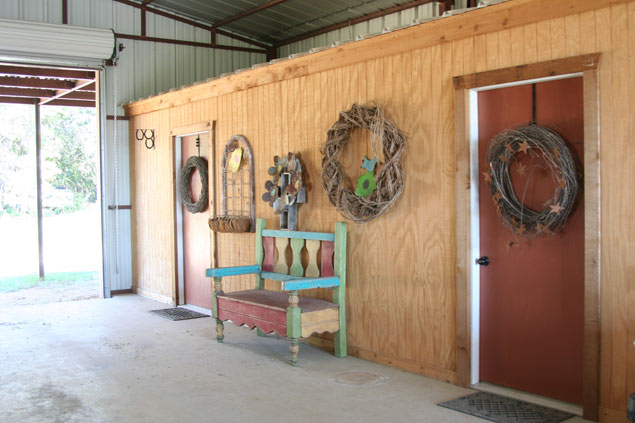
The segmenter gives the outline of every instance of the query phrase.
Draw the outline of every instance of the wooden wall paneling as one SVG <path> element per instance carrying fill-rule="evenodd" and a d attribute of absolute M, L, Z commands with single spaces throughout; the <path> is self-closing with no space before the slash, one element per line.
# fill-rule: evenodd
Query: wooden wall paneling
<path fill-rule="evenodd" d="M 301 78 L 300 87 L 303 106 L 301 122 L 302 130 L 300 136 L 302 140 L 301 146 L 302 160 L 305 165 L 305 181 L 307 185 L 307 204 L 299 208 L 299 219 L 305 223 L 307 229 L 311 231 L 315 230 L 314 214 L 315 210 L 313 203 L 316 196 L 320 195 L 321 187 L 320 173 L 321 169 L 320 163 L 318 160 L 321 156 L 318 148 L 311 148 L 314 146 L 321 146 L 318 140 L 318 136 L 315 126 L 316 104 L 315 98 L 316 82 L 315 84 L 316 75 L 311 75 Z"/>
<path fill-rule="evenodd" d="M 463 74 L 467 74 L 476 72 L 475 60 L 474 43 L 474 37 L 469 37 L 463 40 L 462 39 L 463 49 L 463 56 L 464 54 L 463 62 Z"/>
<path fill-rule="evenodd" d="M 289 96 L 295 94 L 289 92 L 289 80 L 285 80 L 280 83 L 280 108 L 279 113 L 282 124 L 281 131 L 281 148 L 278 154 L 282 155 L 286 154 L 290 151 L 289 146 L 289 136 L 293 129 L 293 123 L 290 118 L 292 115 L 289 110 Z"/>
<path fill-rule="evenodd" d="M 537 36 L 536 41 L 536 61 L 540 62 L 550 60 L 552 59 L 551 40 L 551 25 L 550 21 L 544 20 L 546 21 L 541 21 L 536 24 L 536 32 Z"/>
<path fill-rule="evenodd" d="M 503 68 L 511 66 L 512 62 L 512 34 L 510 29 L 506 29 L 508 30 L 503 30 L 496 33 L 498 37 L 498 67 Z"/>
<path fill-rule="evenodd" d="M 564 18 L 565 34 L 565 56 L 575 56 L 580 55 L 581 45 L 580 20 L 580 15 L 574 14 L 575 15 L 570 15 Z"/>
<path fill-rule="evenodd" d="M 560 58 L 565 56 L 566 49 L 565 28 L 565 22 L 563 16 L 562 18 L 558 18 L 550 20 L 550 31 L 551 49 L 552 59 Z"/>
<path fill-rule="evenodd" d="M 420 338 L 422 331 L 419 322 L 424 318 L 426 314 L 423 308 L 425 304 L 420 270 L 416 258 L 421 252 L 423 241 L 423 230 L 424 222 L 421 222 L 417 212 L 421 210 L 421 185 L 417 183 L 416 178 L 405 177 L 406 186 L 402 196 L 395 205 L 395 210 L 404 210 L 407 214 L 406 220 L 410 224 L 401 226 L 399 234 L 403 236 L 404 244 L 413 246 L 408 254 L 403 254 L 401 261 L 404 269 L 403 280 L 407 283 L 406 288 L 401 295 L 407 295 L 412 300 L 405 313 L 406 335 L 413 339 Z M 403 116 L 398 124 L 404 128 L 409 138 L 410 153 L 404 158 L 404 163 L 407 167 L 408 174 L 413 176 L 419 174 L 417 158 L 424 142 L 421 136 L 423 123 L 421 96 L 412 94 L 421 92 L 422 81 L 418 75 L 421 75 L 421 50 L 416 50 L 403 56 L 404 70 L 405 74 L 402 83 L 402 94 L 405 101 L 402 110 Z M 403 356 L 415 362 L 420 362 L 422 355 L 420 351 L 406 345 L 404 350 Z M 394 214 L 395 218 L 399 219 L 400 215 Z"/>
<path fill-rule="evenodd" d="M 537 56 L 537 47 L 538 43 L 537 39 L 538 35 L 536 23 L 531 23 L 524 26 L 524 45 L 525 63 L 534 63 L 538 61 Z"/>
<path fill-rule="evenodd" d="M 478 35 L 474 37 L 474 47 L 476 52 L 475 57 L 475 63 L 476 71 L 480 72 L 484 71 L 488 69 L 487 62 L 487 54 L 488 56 L 487 47 L 487 35 Z"/>
<path fill-rule="evenodd" d="M 498 39 L 498 33 L 494 32 L 486 35 L 486 50 L 487 54 L 486 59 L 486 67 L 488 70 L 495 69 L 499 69 L 499 60 L 500 56 Z"/>
<path fill-rule="evenodd" d="M 413 213 L 417 216 L 414 223 L 420 239 L 420 248 L 427 253 L 417 255 L 415 273 L 420 284 L 420 290 L 417 296 L 417 305 L 421 311 L 421 316 L 416 331 L 420 334 L 415 344 L 420 360 L 426 363 L 433 363 L 435 359 L 434 343 L 430 341 L 434 336 L 428 331 L 435 318 L 434 301 L 432 297 L 434 290 L 435 269 L 431 252 L 436 248 L 432 245 L 438 240 L 431 224 L 434 212 L 430 206 L 436 200 L 430 188 L 435 182 L 434 177 L 434 154 L 435 125 L 439 117 L 433 112 L 436 101 L 433 97 L 433 91 L 434 77 L 423 79 L 420 86 L 421 122 L 420 143 L 407 152 L 419 170 L 408 176 L 407 183 L 415 186 L 417 191 L 413 207 Z M 439 70 L 433 67 L 432 48 L 424 48 L 420 52 L 422 75 L 432 75 Z M 417 157 L 426 157 L 426 161 L 419 161 Z"/>
<path fill-rule="evenodd" d="M 399 78 L 393 71 L 393 58 L 390 56 L 383 58 L 382 62 L 383 66 L 383 78 L 377 81 L 378 92 L 385 109 L 388 118 L 395 121 L 395 116 L 398 112 L 395 106 L 397 98 L 395 91 L 395 80 Z M 396 330 L 396 337 L 389 336 L 385 333 L 381 334 L 380 338 L 386 352 L 392 356 L 397 356 L 399 346 L 396 338 L 402 338 L 403 334 L 397 323 L 403 320 L 403 309 L 395 309 L 392 313 L 388 313 L 386 309 L 382 309 L 380 313 L 380 318 L 386 322 L 392 330 Z M 379 298 L 383 298 L 390 303 L 394 302 L 396 289 L 395 282 L 399 277 L 402 270 L 394 267 L 395 272 L 384 276 L 381 284 L 376 284 L 382 294 L 373 299 L 373 307 L 379 307 Z M 363 226 L 369 226 L 363 229 L 371 231 L 373 236 L 377 236 L 379 241 L 386 232 L 389 213 L 380 218 Z M 386 239 L 385 243 L 386 250 L 391 252 L 387 259 L 392 262 L 397 259 L 398 251 L 393 249 L 393 245 L 390 239 Z M 382 273 L 380 268 L 378 273 Z"/>
<path fill-rule="evenodd" d="M 449 205 L 449 212 L 439 213 L 442 218 L 440 224 L 440 232 L 445 234 L 438 260 L 442 267 L 438 284 L 442 286 L 443 300 L 440 304 L 441 308 L 440 313 L 442 317 L 442 331 L 440 351 L 436 361 L 440 368 L 455 368 L 455 337 L 456 331 L 455 314 L 456 294 L 454 280 L 455 269 L 454 262 L 456 255 L 455 224 L 455 187 L 454 183 L 455 173 L 455 160 L 454 143 L 448 142 L 441 150 L 442 159 L 440 163 L 442 178 L 443 195 L 442 200 L 443 204 Z M 454 136 L 454 90 L 452 78 L 452 50 L 446 47 L 442 52 L 442 117 L 441 121 L 442 129 L 442 139 L 452 140 Z"/>
<path fill-rule="evenodd" d="M 425 236 L 428 241 L 428 247 L 422 253 L 426 266 L 425 278 L 428 282 L 426 307 L 429 311 L 429 319 L 428 323 L 430 330 L 427 336 L 428 342 L 443 338 L 443 327 L 444 323 L 438 314 L 446 299 L 446 288 L 443 283 L 443 265 L 440 261 L 440 255 L 443 244 L 448 242 L 449 235 L 443 232 L 443 215 L 447 213 L 442 205 L 444 195 L 442 163 L 443 159 L 442 150 L 443 146 L 433 142 L 428 144 L 429 170 L 426 174 L 426 180 L 427 184 L 426 195 L 428 199 L 425 221 Z M 443 89 L 443 59 L 441 46 L 435 46 L 431 49 L 431 107 L 430 120 L 432 139 L 443 139 L 443 107 L 442 101 Z M 442 346 L 434 342 L 433 349 L 432 362 L 441 361 Z M 430 244 L 439 246 L 433 249 L 429 248 Z M 486 36 L 485 40 L 485 52 L 488 46 Z M 487 69 L 487 61 L 482 65 Z"/>
<path fill-rule="evenodd" d="M 626 365 L 627 371 L 627 377 L 626 396 L 635 393 L 635 307 L 631 306 L 635 303 L 635 286 L 632 278 L 625 278 L 624 282 L 630 294 L 624 299 L 626 304 L 631 305 L 625 309 L 625 317 L 626 327 L 628 328 L 625 343 L 628 352 Z M 635 24 L 635 3 L 629 3 L 627 12 L 628 28 L 627 36 L 628 50 L 628 81 L 629 103 L 629 126 L 630 140 L 635 136 L 635 97 L 632 92 L 635 92 Z M 633 212 L 631 211 L 628 219 L 629 225 L 629 233 L 635 231 L 633 223 Z M 633 171 L 634 164 L 629 160 L 627 173 Z M 627 256 L 632 257 L 633 246 L 629 244 L 630 251 Z M 631 202 L 633 195 L 629 190 L 629 195 Z M 629 144 L 630 150 L 632 155 L 633 148 Z"/>
<path fill-rule="evenodd" d="M 521 27 L 512 28 L 510 31 L 510 40 L 511 58 L 510 65 L 516 66 L 525 63 L 525 27 L 519 26 Z"/>
<path fill-rule="evenodd" d="M 410 85 L 411 62 L 403 54 L 393 55 L 391 61 L 393 80 L 393 95 L 388 97 L 392 100 L 387 112 L 392 115 L 393 122 L 403 131 L 410 135 L 412 134 L 410 127 L 411 121 L 406 118 L 406 104 L 410 96 L 404 92 L 406 84 Z M 390 241 L 390 249 L 398 252 L 397 240 L 405 245 L 413 245 L 409 225 L 402 225 L 398 223 L 412 221 L 411 210 L 409 203 L 409 185 L 406 184 L 404 191 L 391 210 L 381 219 L 376 219 L 381 226 L 381 233 L 385 234 L 392 233 L 394 237 Z M 411 258 L 416 252 L 416 247 L 403 250 L 394 256 L 393 267 L 396 271 L 391 273 L 389 285 L 391 299 L 396 300 L 403 295 L 411 296 L 411 279 L 413 264 Z M 408 304 L 403 307 L 397 315 L 397 319 L 393 322 L 397 336 L 392 337 L 391 341 L 394 345 L 393 355 L 411 360 L 414 353 L 405 343 L 394 340 L 417 336 L 412 331 L 412 326 L 408 324 L 408 320 L 418 313 L 412 309 L 412 305 Z"/>
<path fill-rule="evenodd" d="M 421 334 L 425 333 L 425 326 L 421 324 L 426 318 L 427 313 L 424 308 L 425 302 L 425 290 L 421 276 L 422 272 L 421 265 L 416 258 L 424 241 L 423 235 L 425 224 L 420 218 L 423 205 L 423 182 L 421 178 L 421 170 L 417 170 L 417 164 L 422 162 L 416 159 L 421 156 L 421 152 L 426 141 L 423 135 L 426 116 L 423 107 L 423 100 L 421 95 L 423 80 L 419 75 L 424 75 L 422 59 L 422 49 L 413 51 L 410 55 L 410 69 L 411 81 L 404 86 L 409 103 L 406 107 L 408 114 L 406 120 L 411 123 L 409 129 L 409 142 L 410 148 L 408 154 L 410 166 L 415 171 L 409 172 L 406 182 L 406 193 L 408 200 L 408 208 L 410 215 L 408 228 L 410 235 L 406 245 L 419 246 L 408 259 L 414 260 L 410 265 L 412 270 L 409 279 L 409 295 L 412 300 L 408 313 L 410 317 L 407 321 L 408 331 L 413 337 L 413 344 L 421 345 Z M 420 361 L 426 354 L 417 348 L 411 348 L 407 358 L 416 362 Z"/>
<path fill-rule="evenodd" d="M 580 15 L 580 54 L 587 54 L 596 52 L 596 40 L 595 17 L 595 11 L 589 11 Z"/>
<path fill-rule="evenodd" d="M 634 168 L 630 163 L 632 155 L 624 152 L 631 150 L 626 142 L 629 138 L 629 102 L 628 81 L 625 69 L 628 69 L 628 17 L 626 5 L 611 6 L 612 104 L 613 137 L 608 148 L 603 144 L 603 161 L 602 170 L 606 175 L 602 180 L 617 191 L 603 203 L 603 239 L 612 241 L 607 245 L 605 266 L 602 266 L 603 274 L 609 289 L 607 300 L 610 300 L 612 336 L 611 350 L 612 362 L 612 375 L 609 408 L 617 410 L 623 409 L 627 383 L 626 378 L 628 373 L 626 367 L 628 360 L 627 350 L 628 346 L 627 341 L 628 329 L 626 325 L 628 308 L 626 304 L 629 278 L 620 270 L 629 267 L 625 261 L 634 254 L 630 243 L 620 236 L 623 232 L 625 225 L 629 226 L 629 220 L 622 222 L 616 214 L 617 210 L 630 210 L 633 198 L 630 189 L 621 183 L 622 176 Z M 620 172 L 604 172 L 608 169 L 620 169 Z M 619 250 L 627 255 L 618 253 Z"/>

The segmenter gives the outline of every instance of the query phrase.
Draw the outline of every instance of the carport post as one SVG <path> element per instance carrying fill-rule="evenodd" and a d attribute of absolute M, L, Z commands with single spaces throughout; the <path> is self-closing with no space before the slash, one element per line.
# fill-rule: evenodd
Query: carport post
<path fill-rule="evenodd" d="M 35 125 L 36 147 L 36 186 L 37 208 L 38 240 L 39 266 L 39 280 L 45 280 L 43 254 L 43 228 L 42 219 L 43 221 L 42 192 L 41 165 L 41 124 L 39 99 L 36 99 L 34 103 L 35 109 Z"/>

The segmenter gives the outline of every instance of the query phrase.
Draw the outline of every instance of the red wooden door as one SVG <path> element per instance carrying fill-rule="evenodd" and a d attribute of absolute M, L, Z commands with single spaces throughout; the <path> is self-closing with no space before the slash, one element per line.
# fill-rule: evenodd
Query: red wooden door
<path fill-rule="evenodd" d="M 185 303 L 205 308 L 211 310 L 211 287 L 209 278 L 205 277 L 205 271 L 210 265 L 210 231 L 208 225 L 209 209 L 200 213 L 192 214 L 181 204 L 183 220 L 183 259 Z M 181 138 L 182 165 L 183 166 L 189 157 L 197 155 L 196 138 L 200 136 L 200 152 L 202 157 L 207 158 L 207 134 L 201 134 Z M 201 188 L 200 177 L 197 169 L 193 174 L 191 180 L 191 189 L 193 200 L 198 201 Z"/>
<path fill-rule="evenodd" d="M 489 140 L 505 128 L 513 128 L 530 122 L 532 118 L 532 85 L 519 86 L 479 92 L 478 97 L 479 148 L 480 252 L 491 259 L 490 266 L 480 266 L 480 381 L 491 383 L 572 403 L 582 404 L 584 281 L 584 219 L 582 197 L 561 232 L 554 236 L 529 239 L 517 237 L 500 222 L 483 175 L 487 168 L 486 153 Z M 536 120 L 538 124 L 550 127 L 561 134 L 582 164 L 583 156 L 583 114 L 582 77 L 536 84 Z M 516 158 L 528 168 L 527 177 L 515 171 L 516 164 L 510 165 L 510 174 L 519 199 L 525 190 L 525 205 L 542 211 L 545 201 L 551 197 L 554 187 L 550 171 L 536 167 L 536 160 L 517 153 Z"/>

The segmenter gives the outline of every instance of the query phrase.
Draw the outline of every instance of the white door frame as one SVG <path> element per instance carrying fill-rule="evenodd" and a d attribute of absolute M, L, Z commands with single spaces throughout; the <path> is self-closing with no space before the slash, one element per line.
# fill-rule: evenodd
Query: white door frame
<path fill-rule="evenodd" d="M 176 305 L 185 305 L 184 264 L 183 239 L 183 223 L 182 202 L 177 188 L 180 183 L 179 177 L 181 166 L 182 155 L 181 150 L 181 143 L 183 138 L 195 135 L 207 134 L 208 138 L 208 144 L 213 148 L 208 148 L 209 178 L 209 185 L 214 193 L 214 150 L 213 135 L 214 131 L 212 122 L 206 122 L 206 123 L 173 130 L 171 134 L 174 142 L 174 159 L 173 164 L 174 168 L 175 228 L 176 254 Z M 213 213 L 214 198 L 210 197 L 211 204 L 210 209 Z M 213 245 L 215 248 L 215 241 Z"/>
<path fill-rule="evenodd" d="M 469 116 L 470 170 L 470 195 L 472 212 L 470 217 L 471 237 L 471 256 L 473 264 L 481 256 L 480 249 L 480 235 L 479 164 L 479 157 L 478 96 L 479 92 L 511 87 L 578 77 L 583 77 L 583 72 L 575 73 L 500 84 L 475 88 L 468 90 L 469 100 Z M 472 329 L 470 334 L 471 354 L 471 364 L 470 385 L 474 385 L 480 382 L 480 301 L 480 271 L 473 271 L 471 275 L 470 288 L 472 293 L 471 298 L 471 309 Z"/>

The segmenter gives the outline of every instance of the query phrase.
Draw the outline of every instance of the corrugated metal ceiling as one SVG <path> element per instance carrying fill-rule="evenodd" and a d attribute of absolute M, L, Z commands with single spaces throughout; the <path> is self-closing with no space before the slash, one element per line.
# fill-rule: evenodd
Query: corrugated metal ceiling
<path fill-rule="evenodd" d="M 289 39 L 293 37 L 323 28 L 408 2 L 402 0 L 287 0 L 258 12 L 226 24 L 221 27 L 251 37 L 258 40 L 274 44 Z M 256 7 L 270 3 L 270 0 L 154 0 L 150 4 L 211 24 L 216 23 Z"/>

